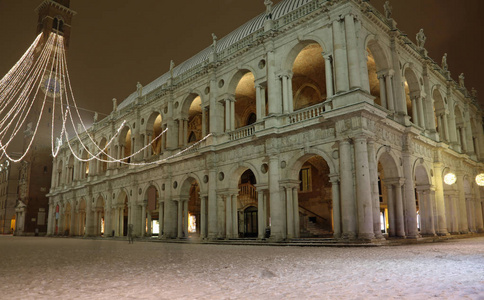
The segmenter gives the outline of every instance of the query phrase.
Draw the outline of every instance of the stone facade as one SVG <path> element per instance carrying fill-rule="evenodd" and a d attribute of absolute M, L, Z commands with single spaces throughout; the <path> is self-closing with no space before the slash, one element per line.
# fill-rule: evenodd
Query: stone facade
<path fill-rule="evenodd" d="M 396 23 L 382 15 L 366 1 L 331 1 L 301 0 L 282 2 L 222 39 L 214 39 L 213 45 L 146 86 L 141 86 L 118 106 L 114 105 L 111 115 L 95 124 L 70 145 L 65 143 L 54 163 L 49 201 L 48 234 L 126 236 L 128 224 L 133 224 L 136 236 L 150 236 L 159 229 L 159 239 L 197 237 L 210 239 L 250 237 L 267 238 L 278 240 L 332 235 L 336 238 L 372 240 L 387 237 L 416 238 L 423 235 L 442 235 L 483 231 L 483 191 L 473 180 L 484 167 L 484 138 L 481 109 L 466 89 L 450 79 L 449 73 L 436 65 L 422 47 L 417 47 L 396 29 Z M 452 185 L 444 184 L 443 177 L 449 173 L 457 174 L 457 182 Z M 105 160 L 114 157 L 119 162 L 104 162 L 88 158 L 104 150 L 98 157 Z M 165 128 L 167 132 L 151 143 Z"/>

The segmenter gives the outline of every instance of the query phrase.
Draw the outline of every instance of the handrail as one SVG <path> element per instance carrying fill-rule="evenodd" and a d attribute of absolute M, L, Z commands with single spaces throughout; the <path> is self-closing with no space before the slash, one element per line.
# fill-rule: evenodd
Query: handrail
<path fill-rule="evenodd" d="M 327 221 L 327 219 L 321 216 L 316 213 L 314 213 L 314 212 L 299 205 L 299 209 L 301 209 L 312 214 L 321 219 L 324 221 Z"/>

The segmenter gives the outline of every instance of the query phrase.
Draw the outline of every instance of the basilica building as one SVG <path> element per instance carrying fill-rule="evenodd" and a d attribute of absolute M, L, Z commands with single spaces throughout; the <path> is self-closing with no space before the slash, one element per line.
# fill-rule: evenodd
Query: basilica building
<path fill-rule="evenodd" d="M 445 57 L 441 63 L 433 62 L 425 49 L 425 35 L 422 29 L 417 35 L 416 44 L 398 30 L 388 3 L 381 14 L 365 0 L 285 0 L 276 5 L 266 0 L 266 11 L 219 40 L 213 33 L 213 44 L 178 66 L 172 62 L 169 71 L 145 86 L 138 84 L 135 92 L 118 104 L 114 99 L 112 113 L 70 142 L 65 141 L 58 156 L 54 159 L 49 200 L 47 235 L 122 237 L 132 225 L 135 236 L 165 239 L 235 240 L 245 238 L 275 241 L 322 237 L 351 240 L 375 241 L 395 237 L 402 238 L 483 232 L 484 190 L 475 179 L 484 170 L 484 136 L 481 109 L 476 100 L 477 92 L 466 89 L 463 74 L 455 81 L 451 78 Z"/>

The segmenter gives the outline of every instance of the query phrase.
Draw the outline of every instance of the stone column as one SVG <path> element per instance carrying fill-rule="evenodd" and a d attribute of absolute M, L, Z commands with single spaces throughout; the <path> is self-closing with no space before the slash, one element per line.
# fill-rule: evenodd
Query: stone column
<path fill-rule="evenodd" d="M 333 79 L 332 61 L 332 57 L 331 53 L 324 53 L 323 51 L 322 55 L 323 54 L 325 65 L 325 79 L 326 87 L 327 99 L 329 99 L 334 96 Z M 292 89 L 291 92 L 292 94 Z"/>
<path fill-rule="evenodd" d="M 393 88 L 393 77 L 394 71 L 392 70 L 391 69 L 385 77 L 386 88 L 387 96 L 387 100 L 388 110 L 393 111 L 395 111 L 395 100 Z"/>
<path fill-rule="evenodd" d="M 72 203 L 71 208 L 71 214 L 70 225 L 69 236 L 73 236 L 75 231 L 74 229 L 75 225 L 75 207 L 74 203 Z"/>
<path fill-rule="evenodd" d="M 388 108 L 386 94 L 386 88 L 385 77 L 384 75 L 380 73 L 378 76 L 380 87 L 380 92 L 381 106 L 386 109 Z"/>
<path fill-rule="evenodd" d="M 292 113 L 294 110 L 294 106 L 293 91 L 293 87 L 292 82 L 293 74 L 291 71 L 288 75 L 288 107 L 289 113 Z"/>
<path fill-rule="evenodd" d="M 226 132 L 230 132 L 231 130 L 231 103 L 230 99 L 225 99 L 225 130 Z"/>
<path fill-rule="evenodd" d="M 405 150 L 402 156 L 403 160 L 403 171 L 405 179 L 404 190 L 405 188 L 405 194 L 404 205 L 407 230 L 407 237 L 412 238 L 417 238 L 419 234 L 418 235 L 417 218 L 417 214 L 414 183 L 413 166 L 410 154 L 408 150 Z"/>
<path fill-rule="evenodd" d="M 300 236 L 300 223 L 299 210 L 298 191 L 299 185 L 292 187 L 292 196 L 294 208 L 293 210 L 294 218 L 294 236 L 295 238 L 299 238 Z"/>
<path fill-rule="evenodd" d="M 184 237 L 188 238 L 189 232 L 188 230 L 189 220 L 188 201 L 189 201 L 188 199 L 184 199 L 183 202 L 183 229 Z"/>
<path fill-rule="evenodd" d="M 285 193 L 286 207 L 286 219 L 287 227 L 286 225 L 287 231 L 287 238 L 291 240 L 294 236 L 294 231 L 295 233 L 294 226 L 294 204 L 292 196 L 292 188 L 291 188 L 287 186 L 284 189 Z"/>
<path fill-rule="evenodd" d="M 159 232 L 158 239 L 161 239 L 164 235 L 164 201 L 160 201 L 159 203 L 159 207 L 158 211 L 159 215 Z"/>
<path fill-rule="evenodd" d="M 422 102 L 423 101 L 421 95 L 417 96 L 417 112 L 419 116 L 419 123 L 418 125 L 423 128 L 426 129 L 425 123 L 424 110 L 424 106 Z"/>
<path fill-rule="evenodd" d="M 256 85 L 256 109 L 257 121 L 261 121 L 263 119 L 262 104 L 262 88 L 260 85 Z"/>
<path fill-rule="evenodd" d="M 388 235 L 393 238 L 396 234 L 396 230 L 395 211 L 395 195 L 393 187 L 393 184 L 389 183 L 388 182 L 386 186 L 387 190 L 387 194 L 388 212 L 388 223 L 389 221 Z"/>
<path fill-rule="evenodd" d="M 335 86 L 336 93 L 344 92 L 349 90 L 348 67 L 347 55 L 346 50 L 344 32 L 340 20 L 334 20 L 333 23 L 333 41 L 334 61 L 336 84 L 336 88 Z"/>
<path fill-rule="evenodd" d="M 181 199 L 178 199 L 177 204 L 177 212 L 178 216 L 177 221 L 177 238 L 182 238 L 183 236 L 183 203 Z"/>
<path fill-rule="evenodd" d="M 285 209 L 284 204 L 281 198 L 280 192 L 279 181 L 279 159 L 278 155 L 274 153 L 275 154 L 269 154 L 269 181 L 270 205 L 271 227 L 271 239 L 277 240 L 281 240 L 286 238 L 285 230 L 285 219 L 284 221 Z"/>
<path fill-rule="evenodd" d="M 265 222 L 264 218 L 266 213 L 264 207 L 264 203 L 263 199 L 264 195 L 264 190 L 260 189 L 257 189 L 258 195 L 258 239 L 263 239 L 265 236 Z"/>
<path fill-rule="evenodd" d="M 355 148 L 355 165 L 356 187 L 357 191 L 356 195 L 357 199 L 358 215 L 358 238 L 363 239 L 374 239 L 373 222 L 372 199 L 369 168 L 368 155 L 367 137 L 357 137 L 354 142 Z"/>
<path fill-rule="evenodd" d="M 267 81 L 269 97 L 268 98 L 269 115 L 277 115 L 281 114 L 282 110 L 281 100 L 281 91 L 280 82 L 276 76 L 275 71 L 276 73 L 276 57 L 274 51 L 267 51 Z"/>
<path fill-rule="evenodd" d="M 416 98 L 415 96 L 411 98 L 412 112 L 412 123 L 418 126 L 420 122 L 419 121 L 419 117 L 417 111 L 417 96 Z"/>
<path fill-rule="evenodd" d="M 238 221 L 237 198 L 237 194 L 233 194 L 231 195 L 232 207 L 232 234 L 233 238 L 238 238 Z"/>
<path fill-rule="evenodd" d="M 152 218 L 151 213 L 152 212 L 148 211 L 147 218 L 147 236 L 150 237 L 152 236 Z"/>
<path fill-rule="evenodd" d="M 207 213 L 206 215 L 207 207 L 207 196 L 203 196 L 205 195 L 201 196 L 201 203 L 200 222 L 200 236 L 203 240 L 204 239 L 207 237 Z"/>
<path fill-rule="evenodd" d="M 464 175 L 466 174 L 461 173 L 457 173 L 457 183 L 456 181 L 458 194 L 457 197 L 458 197 L 459 211 L 459 229 L 460 233 L 465 234 L 469 232 L 469 226 L 467 221 L 467 217 L 466 196 L 464 186 Z"/>
<path fill-rule="evenodd" d="M 369 170 L 370 176 L 371 194 L 371 198 L 373 221 L 373 231 L 376 239 L 380 239 L 384 238 L 381 232 L 380 205 L 379 197 L 378 178 L 378 164 L 376 160 L 376 156 L 375 141 L 371 137 L 368 141 L 368 152 Z"/>
<path fill-rule="evenodd" d="M 114 224 L 115 236 L 119 236 L 119 223 L 120 219 L 119 214 L 119 208 L 117 207 L 115 207 L 113 208 L 114 212 Z"/>
<path fill-rule="evenodd" d="M 402 196 L 402 188 L 404 180 L 402 179 L 397 182 L 394 186 L 395 194 L 395 214 L 396 236 L 401 237 L 405 237 L 405 232 L 404 211 Z"/>
<path fill-rule="evenodd" d="M 144 200 L 141 206 L 141 237 L 144 237 L 146 233 L 146 210 L 147 200 Z"/>
<path fill-rule="evenodd" d="M 288 78 L 286 74 L 285 74 L 281 76 L 280 77 L 282 81 L 282 85 L 283 103 L 283 113 L 289 113 L 289 101 L 288 82 Z"/>
<path fill-rule="evenodd" d="M 202 107 L 202 137 L 205 137 L 207 134 L 207 114 L 207 107 Z"/>
<path fill-rule="evenodd" d="M 444 196 L 443 182 L 442 173 L 442 163 L 434 163 L 434 169 L 435 191 L 435 199 L 437 215 L 437 234 L 442 235 L 447 235 L 448 233 L 446 223 L 445 209 Z"/>
<path fill-rule="evenodd" d="M 343 238 L 348 239 L 352 239 L 356 238 L 357 227 L 356 220 L 357 219 L 356 212 L 354 183 L 353 172 L 353 164 L 350 141 L 347 139 L 339 141 L 340 163 L 341 193 L 341 206 L 342 224 Z"/>
<path fill-rule="evenodd" d="M 361 88 L 360 67 L 359 62 L 360 62 L 358 54 L 358 47 L 356 33 L 354 16 L 350 14 L 345 16 L 345 26 L 346 38 L 348 61 L 348 69 L 350 85 L 350 88 Z"/>
<path fill-rule="evenodd" d="M 90 197 L 87 197 L 86 202 L 87 202 L 86 211 L 86 230 L 85 235 L 88 236 L 92 236 L 94 233 L 94 218 L 92 208 L 92 204 L 91 206 L 92 201 Z"/>
<path fill-rule="evenodd" d="M 53 235 L 54 231 L 54 221 L 55 223 L 54 216 L 54 206 L 52 202 L 50 200 L 49 202 L 48 221 L 47 231 L 47 235 L 49 236 Z M 18 220 L 17 218 L 16 220 Z M 16 231 L 16 228 L 15 229 Z"/>
<path fill-rule="evenodd" d="M 476 186 L 475 189 L 475 208 L 476 222 L 477 232 L 482 233 L 484 232 L 484 224 L 482 208 L 480 190 L 479 186 Z"/>
<path fill-rule="evenodd" d="M 177 226 L 178 222 L 178 210 L 177 201 L 172 200 L 171 196 L 171 192 L 169 192 L 165 195 L 164 210 L 164 215 L 163 219 L 164 223 L 163 227 L 164 229 L 164 238 L 173 238 L 178 236 L 178 230 Z"/>
<path fill-rule="evenodd" d="M 207 221 L 208 229 L 208 239 L 212 239 L 216 238 L 218 233 L 217 222 L 217 205 L 216 182 L 216 171 L 213 169 L 209 169 L 209 178 L 208 201 L 208 223 Z"/>
<path fill-rule="evenodd" d="M 334 235 L 333 233 L 334 238 L 341 238 L 341 215 L 340 198 L 339 183 L 340 179 L 338 174 L 332 174 L 334 175 L 330 175 L 330 181 L 332 184 L 332 195 L 333 209 L 333 213 Z M 296 192 L 297 194 L 297 189 Z"/>

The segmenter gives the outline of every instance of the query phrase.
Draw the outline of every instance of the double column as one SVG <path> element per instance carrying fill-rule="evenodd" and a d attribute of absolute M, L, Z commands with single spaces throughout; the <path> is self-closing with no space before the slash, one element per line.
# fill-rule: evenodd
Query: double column
<path fill-rule="evenodd" d="M 395 111 L 395 101 L 393 85 L 393 77 L 394 71 L 392 70 L 388 70 L 387 72 L 378 74 L 378 77 L 380 85 L 380 92 L 381 106 L 391 111 Z"/>
<path fill-rule="evenodd" d="M 228 194 L 224 195 L 225 203 L 225 220 L 226 232 L 225 234 L 226 238 L 238 238 L 238 229 L 237 206 L 237 193 L 233 192 Z"/>
<path fill-rule="evenodd" d="M 292 76 L 293 76 L 292 72 L 288 72 L 283 74 L 282 73 L 279 77 L 281 81 L 282 79 L 282 91 L 283 109 L 283 113 L 289 113 L 293 112 L 293 101 L 292 80 Z"/>
<path fill-rule="evenodd" d="M 184 147 L 187 145 L 188 133 L 188 119 L 186 118 L 180 118 L 178 121 L 179 124 L 178 125 L 179 137 L 178 135 L 179 140 L 178 141 L 179 147 Z"/>
<path fill-rule="evenodd" d="M 264 239 L 265 237 L 265 230 L 268 224 L 267 223 L 267 186 L 260 186 L 256 185 L 258 196 L 258 239 Z"/>
<path fill-rule="evenodd" d="M 422 235 L 431 236 L 435 236 L 434 219 L 434 206 L 432 202 L 433 197 L 431 197 L 431 187 L 428 185 L 421 186 L 417 186 L 417 191 L 419 207 L 420 227 L 420 231 Z"/>
<path fill-rule="evenodd" d="M 256 84 L 256 107 L 257 121 L 262 121 L 262 120 L 266 115 L 266 88 L 264 85 L 260 84 Z M 291 80 L 291 84 L 292 86 L 292 82 Z"/>
<path fill-rule="evenodd" d="M 289 183 L 284 186 L 286 205 L 286 226 L 287 230 L 286 234 L 288 239 L 294 238 L 298 238 L 300 233 L 300 227 L 299 208 L 298 193 L 299 183 Z"/>
<path fill-rule="evenodd" d="M 402 187 L 405 181 L 406 180 L 402 178 L 386 179 L 385 181 L 387 192 L 388 211 L 389 231 L 389 236 L 405 237 L 404 210 L 403 200 L 402 193 Z"/>
<path fill-rule="evenodd" d="M 227 132 L 234 131 L 235 129 L 235 101 L 236 103 L 235 96 L 230 95 L 232 96 L 226 98 L 225 101 L 225 131 Z"/>

